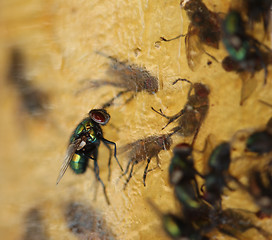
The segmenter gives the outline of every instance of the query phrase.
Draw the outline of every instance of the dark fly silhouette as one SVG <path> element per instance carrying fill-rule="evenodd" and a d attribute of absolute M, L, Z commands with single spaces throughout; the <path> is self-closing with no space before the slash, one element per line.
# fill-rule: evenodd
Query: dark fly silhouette
<path fill-rule="evenodd" d="M 248 180 L 249 178 L 249 183 L 247 189 L 248 192 L 253 199 L 255 203 L 259 208 L 259 211 L 255 214 L 260 218 L 271 217 L 272 215 L 272 162 L 270 162 L 267 168 L 262 170 L 252 170 L 249 175 Z"/>
<path fill-rule="evenodd" d="M 169 168 L 169 179 L 170 183 L 174 188 L 175 195 L 178 200 L 183 207 L 182 211 L 185 217 L 193 215 L 197 216 L 201 212 L 206 208 L 204 207 L 199 190 L 198 184 L 196 179 L 196 175 L 203 177 L 194 167 L 194 161 L 192 153 L 193 151 L 192 147 L 188 144 L 184 143 L 180 143 L 174 147 L 173 152 L 173 156 L 170 163 Z"/>
<path fill-rule="evenodd" d="M 17 89 L 20 97 L 20 102 L 23 109 L 31 116 L 36 117 L 46 114 L 48 107 L 48 96 L 44 92 L 37 88 L 27 76 L 25 66 L 26 63 L 22 53 L 19 49 L 15 48 L 11 50 L 11 55 L 10 66 L 9 70 L 8 77 L 13 86 Z"/>
<path fill-rule="evenodd" d="M 244 0 L 240 1 L 234 2 L 233 7 L 239 11 L 245 14 L 247 18 L 247 22 L 249 26 L 249 28 L 252 32 L 256 24 L 262 22 L 263 25 L 264 35 L 268 37 L 269 31 L 269 27 L 271 20 L 271 11 L 272 1 L 270 0 Z"/>
<path fill-rule="evenodd" d="M 205 53 L 210 57 L 218 63 L 217 59 L 205 51 L 204 45 L 217 49 L 219 48 L 219 43 L 221 39 L 221 15 L 208 9 L 202 0 L 198 0 L 190 1 L 182 0 L 180 4 L 183 9 L 185 10 L 190 21 L 188 28 L 187 34 L 178 36 L 172 39 L 168 39 L 161 37 L 161 41 L 171 41 L 185 36 L 185 42 L 187 62 L 190 69 L 194 71 L 198 66 L 200 62 L 202 54 Z"/>
<path fill-rule="evenodd" d="M 152 107 L 152 110 L 159 114 L 168 120 L 168 122 L 162 129 L 166 128 L 169 124 L 177 120 L 179 125 L 171 130 L 175 133 L 177 132 L 181 135 L 186 137 L 189 136 L 194 136 L 192 143 L 193 145 L 200 128 L 208 112 L 209 106 L 209 94 L 210 92 L 209 87 L 201 83 L 192 83 L 186 79 L 178 79 L 172 83 L 173 85 L 180 81 L 184 81 L 189 83 L 190 87 L 187 98 L 187 101 L 184 107 L 176 114 L 172 116 L 168 116 L 163 113 L 161 109 L 158 111 Z"/>
<path fill-rule="evenodd" d="M 266 84 L 267 80 L 268 71 L 267 66 L 272 63 L 272 53 L 271 49 L 266 46 L 253 37 L 246 33 L 245 24 L 240 13 L 233 10 L 228 13 L 223 21 L 222 26 L 222 40 L 230 56 L 225 57 L 222 63 L 223 68 L 227 71 L 235 71 L 240 74 L 243 82 L 241 93 L 241 99 L 240 104 L 242 105 L 245 100 L 252 94 L 255 89 L 257 85 L 257 81 L 253 77 L 256 72 L 264 69 L 264 84 Z"/>
<path fill-rule="evenodd" d="M 68 228 L 79 240 L 87 239 L 92 240 L 99 239 L 112 240 L 116 239 L 115 235 L 112 232 L 102 215 L 98 210 L 91 207 L 81 202 L 70 202 L 65 205 L 64 213 L 64 217 Z"/>
<path fill-rule="evenodd" d="M 172 143 L 171 134 L 165 134 L 161 135 L 154 135 L 141 139 L 138 140 L 132 143 L 130 143 L 118 149 L 120 153 L 128 152 L 128 155 L 129 161 L 126 168 L 125 172 L 121 175 L 121 177 L 127 174 L 130 168 L 129 176 L 128 177 L 124 185 L 124 190 L 133 175 L 134 166 L 137 164 L 146 160 L 147 162 L 144 172 L 143 177 L 143 182 L 144 186 L 146 186 L 146 182 L 145 184 L 147 173 L 153 170 L 155 168 L 151 169 L 148 169 L 151 159 L 155 157 L 157 161 L 157 167 L 160 167 L 160 160 L 158 154 L 163 150 L 169 150 Z"/>
<path fill-rule="evenodd" d="M 104 86 L 112 86 L 120 89 L 116 96 L 111 99 L 102 105 L 104 109 L 114 104 L 115 99 L 116 99 L 127 93 L 131 95 L 126 99 L 125 103 L 127 103 L 133 99 L 138 93 L 144 91 L 150 94 L 154 94 L 158 91 L 159 85 L 157 77 L 151 75 L 144 67 L 140 67 L 134 64 L 130 64 L 126 62 L 119 61 L 119 60 L 111 56 L 106 56 L 105 54 L 98 52 L 98 54 L 105 56 L 110 60 L 110 64 L 107 71 L 107 75 L 113 80 L 106 80 L 102 79 L 94 80 L 90 80 L 86 83 L 89 84 L 83 89 L 81 91 L 87 89 L 85 88 L 97 89 Z"/>
<path fill-rule="evenodd" d="M 48 235 L 48 232 L 46 228 L 46 225 L 43 218 L 41 209 L 34 207 L 36 208 L 32 208 L 26 212 L 28 213 L 25 214 L 24 223 L 24 229 L 25 231 L 21 240 L 46 240 L 50 239 Z"/>

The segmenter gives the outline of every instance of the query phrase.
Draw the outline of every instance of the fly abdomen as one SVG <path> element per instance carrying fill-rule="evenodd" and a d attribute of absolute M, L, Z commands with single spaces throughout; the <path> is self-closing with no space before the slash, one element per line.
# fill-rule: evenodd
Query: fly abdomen
<path fill-rule="evenodd" d="M 88 165 L 89 158 L 82 154 L 76 153 L 75 153 L 70 163 L 70 166 L 73 171 L 77 174 L 81 174 L 85 172 Z"/>

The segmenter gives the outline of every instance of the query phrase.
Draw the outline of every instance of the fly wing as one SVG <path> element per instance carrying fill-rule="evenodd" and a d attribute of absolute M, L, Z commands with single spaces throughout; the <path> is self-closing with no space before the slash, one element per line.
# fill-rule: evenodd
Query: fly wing
<path fill-rule="evenodd" d="M 208 164 L 210 156 L 213 150 L 218 142 L 218 141 L 215 135 L 213 134 L 209 134 L 206 139 L 205 142 L 205 144 L 203 150 L 200 152 L 202 152 L 203 160 L 202 159 L 203 164 L 203 168 L 202 172 L 205 176 L 209 171 L 209 169 Z"/>
<path fill-rule="evenodd" d="M 130 143 L 125 145 L 118 148 L 118 154 L 123 154 L 127 152 L 133 148 L 135 146 L 136 142 L 132 143 Z"/>
<path fill-rule="evenodd" d="M 146 153 L 148 150 L 149 136 L 148 138 L 140 139 L 136 141 L 123 146 L 118 149 L 118 152 L 119 154 L 128 153 L 128 155 L 131 157 L 129 158 L 137 159 L 138 161 L 142 160 L 146 158 Z"/>
<path fill-rule="evenodd" d="M 201 58 L 202 53 L 203 55 L 203 49 L 200 42 L 199 37 L 195 28 L 193 28 L 190 24 L 188 31 L 187 36 L 186 34 L 185 41 L 186 53 L 187 61 L 188 65 L 192 71 L 195 71 L 196 69 L 199 65 Z"/>
<path fill-rule="evenodd" d="M 271 239 L 271 233 L 268 232 L 262 228 L 254 224 L 257 220 L 256 214 L 255 212 L 251 212 L 243 209 L 231 208 L 227 208 L 222 211 L 222 218 L 225 219 L 224 223 L 221 225 L 219 230 L 227 235 L 235 237 L 235 238 L 243 240 L 244 239 L 248 239 L 244 233 L 248 230 L 250 229 L 254 229 L 266 239 Z"/>
<path fill-rule="evenodd" d="M 251 74 L 247 72 L 240 73 L 242 81 L 241 98 L 240 105 L 244 105 L 242 104 L 249 98 L 256 88 L 257 86 L 257 82 L 255 78 L 253 78 Z"/>
<path fill-rule="evenodd" d="M 58 184 L 66 171 L 71 161 L 74 154 L 80 145 L 82 141 L 81 137 L 69 145 L 67 150 L 66 155 L 62 164 L 56 184 Z"/>

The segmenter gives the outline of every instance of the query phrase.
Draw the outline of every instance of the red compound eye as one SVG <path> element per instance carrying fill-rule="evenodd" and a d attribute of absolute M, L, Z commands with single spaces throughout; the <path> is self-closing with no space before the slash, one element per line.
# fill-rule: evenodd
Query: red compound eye
<path fill-rule="evenodd" d="M 224 70 L 228 72 L 238 70 L 238 63 L 237 63 L 228 56 L 227 58 L 226 56 L 222 62 L 222 66 L 224 69 Z"/>
<path fill-rule="evenodd" d="M 182 143 L 178 144 L 174 147 L 178 149 L 179 148 L 190 148 L 190 145 L 186 143 Z"/>
<path fill-rule="evenodd" d="M 94 109 L 89 112 L 89 116 L 91 117 L 94 122 L 95 120 L 95 122 L 100 124 L 103 125 L 107 124 L 110 118 L 110 115 L 103 109 Z"/>
<path fill-rule="evenodd" d="M 177 145 L 176 145 L 174 149 L 176 150 L 191 149 L 191 146 L 189 144 L 185 143 L 181 143 Z"/>
<path fill-rule="evenodd" d="M 189 144 L 185 143 L 181 143 L 175 146 L 173 151 L 175 151 L 173 152 L 177 154 L 180 153 L 184 153 L 191 154 L 192 150 L 192 148 Z"/>

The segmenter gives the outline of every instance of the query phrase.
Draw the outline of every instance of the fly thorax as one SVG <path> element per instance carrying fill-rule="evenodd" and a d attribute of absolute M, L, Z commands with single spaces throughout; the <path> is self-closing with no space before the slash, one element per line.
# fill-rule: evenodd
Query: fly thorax
<path fill-rule="evenodd" d="M 90 128 L 88 132 L 88 142 L 94 142 L 98 139 L 97 138 L 96 134 L 93 128 Z"/>
<path fill-rule="evenodd" d="M 233 35 L 234 36 L 231 36 L 230 40 L 231 44 L 235 47 L 234 48 L 238 50 L 240 47 L 241 49 L 242 43 L 241 38 L 237 36 Z"/>
<path fill-rule="evenodd" d="M 178 169 L 176 171 L 175 169 L 171 175 L 171 183 L 175 185 L 176 184 L 183 178 L 184 174 L 182 170 Z"/>

